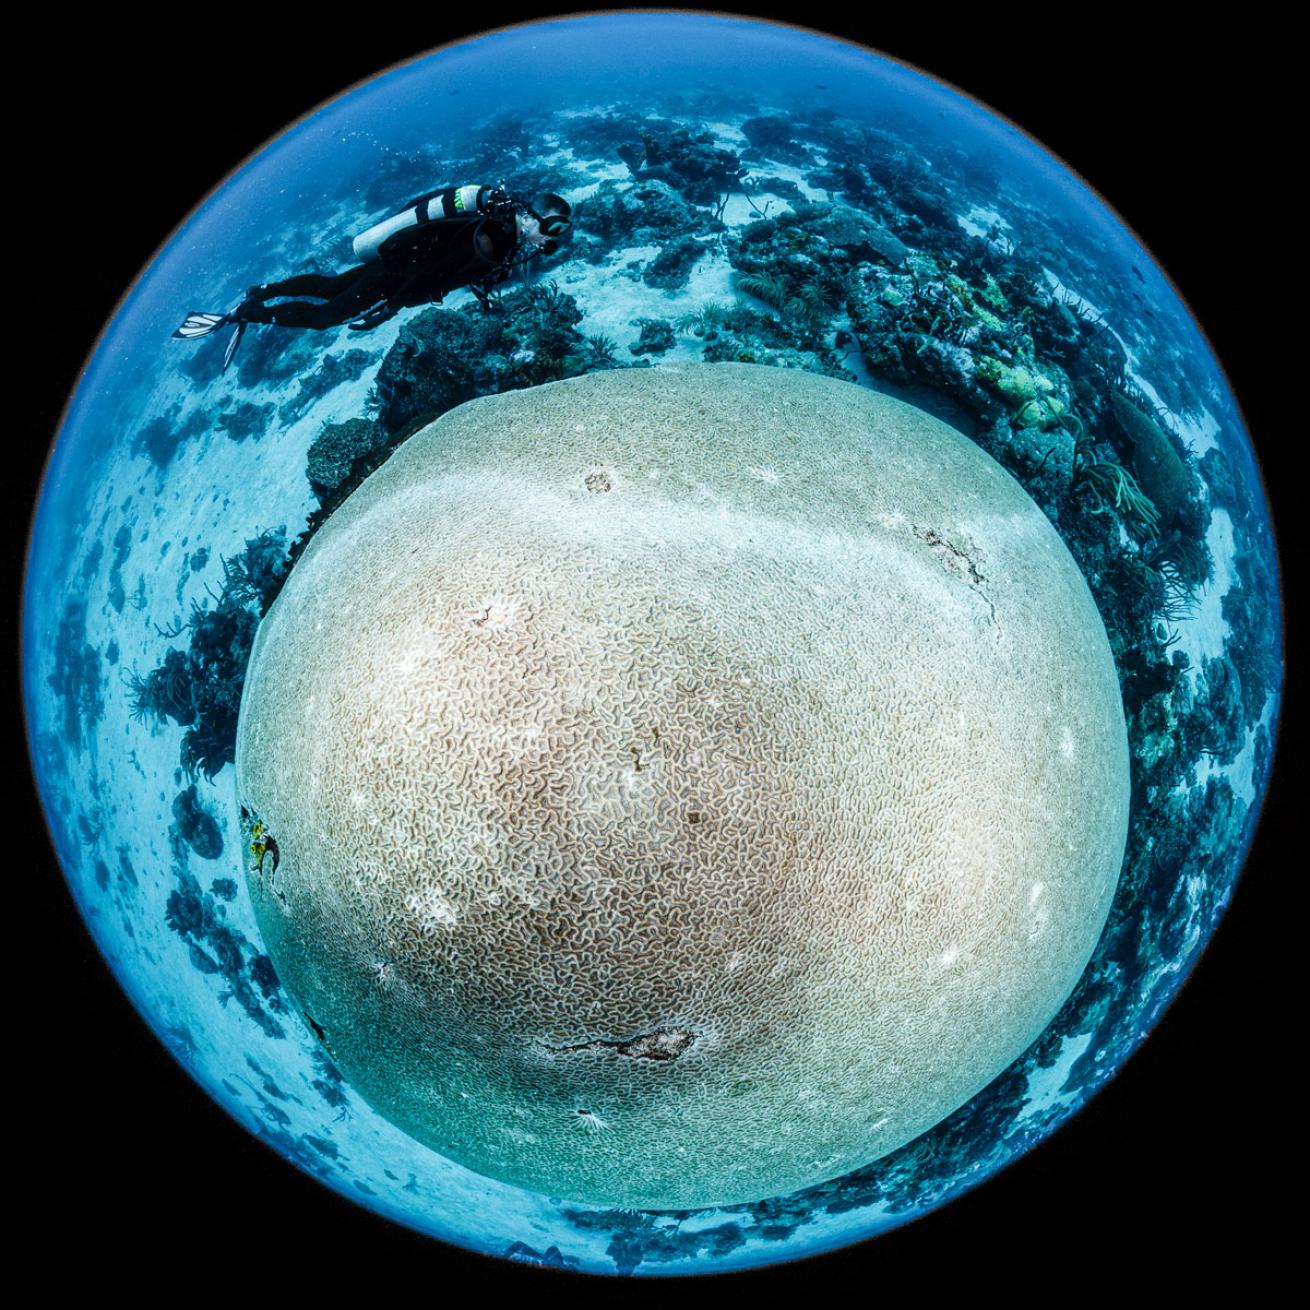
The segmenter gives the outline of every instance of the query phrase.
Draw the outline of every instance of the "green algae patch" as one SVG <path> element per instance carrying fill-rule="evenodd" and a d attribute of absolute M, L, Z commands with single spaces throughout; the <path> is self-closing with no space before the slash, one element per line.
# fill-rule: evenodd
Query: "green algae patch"
<path fill-rule="evenodd" d="M 1016 427 L 1035 427 L 1046 429 L 1058 425 L 1067 411 L 1067 403 L 1054 382 L 1047 376 L 1025 365 L 1007 365 L 991 356 L 982 356 L 976 364 L 975 375 L 979 381 L 1009 402 L 1012 410 L 1011 421 Z"/>

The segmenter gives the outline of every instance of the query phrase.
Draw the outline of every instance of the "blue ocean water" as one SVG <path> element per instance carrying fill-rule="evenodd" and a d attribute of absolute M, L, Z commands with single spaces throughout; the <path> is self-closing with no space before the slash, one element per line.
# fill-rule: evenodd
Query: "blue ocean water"
<path fill-rule="evenodd" d="M 377 1209 L 451 1240 L 502 1254 L 516 1243 L 548 1245 L 585 1267 L 667 1271 L 767 1262 L 842 1243 L 931 1207 L 1046 1135 L 1123 1061 L 1177 987 L 1226 905 L 1264 789 L 1281 671 L 1249 665 L 1279 634 L 1272 538 L 1249 439 L 1216 361 L 1162 272 L 1097 198 L 1022 133 L 922 75 L 820 37 L 738 20 L 682 15 L 613 15 L 492 34 L 394 71 L 315 112 L 238 172 L 191 217 L 129 294 L 89 363 L 51 459 L 31 541 L 24 621 L 25 688 L 36 766 L 58 854 L 100 944 L 150 1023 L 178 1037 L 198 1078 L 244 1122 L 343 1191 L 368 1187 Z M 1185 617 L 1169 620 L 1190 660 L 1192 702 L 1205 659 L 1226 658 L 1241 686 L 1267 689 L 1258 704 L 1233 706 L 1232 678 L 1207 678 L 1205 689 L 1226 685 L 1224 745 L 1178 727 L 1182 693 L 1137 720 L 1138 743 L 1169 730 L 1196 757 L 1163 788 L 1177 805 L 1141 795 L 1142 825 L 1206 832 L 1202 867 L 1154 866 L 1127 884 L 1121 921 L 1139 926 L 1088 971 L 1093 980 L 1011 1078 L 942 1128 L 941 1143 L 814 1195 L 762 1204 L 755 1213 L 682 1219 L 673 1238 L 664 1222 L 505 1196 L 468 1208 L 484 1185 L 425 1161 L 432 1180 L 406 1191 L 407 1144 L 357 1103 L 346 1126 L 335 1121 L 347 1093 L 321 1067 L 322 1054 L 268 981 L 243 895 L 204 890 L 191 866 L 205 857 L 168 836 L 178 826 L 177 725 L 134 720 L 120 670 L 149 671 L 182 637 L 164 637 L 221 588 L 220 564 L 256 535 L 282 526 L 294 538 L 315 506 L 304 476 L 306 450 L 324 424 L 357 416 L 396 332 L 322 346 L 358 372 L 296 410 L 297 373 L 197 378 L 169 335 L 186 309 L 227 307 L 247 285 L 313 266 L 344 266 L 351 236 L 424 187 L 502 164 L 511 176 L 550 133 L 583 229 L 588 190 L 632 186 L 620 162 L 571 147 L 579 118 L 600 114 L 634 122 L 641 106 L 745 151 L 739 125 L 756 109 L 788 116 L 814 140 L 836 119 L 891 136 L 915 184 L 936 178 L 938 205 L 955 202 L 957 226 L 993 227 L 1055 279 L 1068 304 L 1103 317 L 1125 350 L 1131 374 L 1203 481 L 1215 482 L 1220 452 L 1230 485 L 1211 494 L 1206 531 L 1214 566 Z M 233 1049 L 281 1078 L 329 1088 L 301 1121 L 280 1122 L 277 1098 L 223 1089 Z M 559 268 L 565 287 L 600 323 L 615 321 L 629 287 L 604 275 L 605 262 Z M 193 782 L 233 851 L 230 771 Z M 269 406 L 252 455 L 219 424 L 251 404 Z M 859 204 L 882 222 L 912 212 L 870 189 Z M 922 217 L 897 232 L 911 248 L 943 250 Z M 789 166 L 761 147 L 752 169 L 777 176 Z M 888 386 L 869 347 L 858 380 Z M 532 1243 L 523 1234 L 544 1221 L 554 1241 Z M 816 146 L 801 172 L 826 169 Z M 559 70 L 569 69 L 567 103 L 559 93 Z M 237 1007 L 218 1000 L 224 985 L 235 989 Z M 236 952 L 235 986 L 221 957 Z M 759 217 L 746 212 L 730 235 Z"/>
<path fill-rule="evenodd" d="M 1097 266 L 1107 287 L 1141 277 L 1143 298 L 1170 310 L 1185 354 L 1204 361 L 1210 350 L 1158 266 L 1088 187 L 1025 133 L 927 75 L 829 38 L 750 20 L 674 14 L 617 14 L 538 23 L 527 28 L 487 34 L 386 73 L 310 114 L 233 174 L 173 235 L 168 251 L 130 291 L 94 354 L 57 446 L 43 493 L 47 500 L 68 485 L 70 452 L 77 447 L 82 478 L 91 476 L 86 460 L 109 450 L 116 421 L 130 415 L 134 398 L 154 385 L 159 362 L 136 345 L 171 333 L 180 303 L 229 304 L 244 286 L 282 272 L 276 251 L 286 233 L 311 227 L 332 203 L 366 195 L 387 162 L 415 159 L 463 139 L 470 119 L 507 114 L 528 123 L 559 101 L 552 89 L 567 66 L 570 102 L 584 106 L 610 102 L 619 87 L 632 102 L 701 91 L 708 72 L 721 94 L 756 95 L 763 69 L 775 104 L 814 105 L 873 123 L 908 113 L 925 148 L 948 145 L 1042 202 L 1048 214 Z M 1233 443 L 1247 478 L 1255 474 L 1249 442 Z M 92 434 L 84 399 L 94 395 L 97 437 Z M 322 253 L 348 261 L 344 238 Z M 1241 425 L 1235 408 L 1220 416 L 1227 425 Z M 507 109 L 506 87 L 515 89 L 513 108 Z"/>

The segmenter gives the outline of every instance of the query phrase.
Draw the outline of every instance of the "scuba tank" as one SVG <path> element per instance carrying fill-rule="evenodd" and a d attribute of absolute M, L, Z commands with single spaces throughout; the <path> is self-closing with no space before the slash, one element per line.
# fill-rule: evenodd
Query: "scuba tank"
<path fill-rule="evenodd" d="M 372 262 L 380 259 L 382 246 L 396 234 L 436 221 L 496 216 L 500 216 L 512 211 L 513 205 L 502 187 L 468 185 L 429 193 L 418 198 L 402 211 L 378 223 L 353 239 L 354 257 L 361 262 Z"/>

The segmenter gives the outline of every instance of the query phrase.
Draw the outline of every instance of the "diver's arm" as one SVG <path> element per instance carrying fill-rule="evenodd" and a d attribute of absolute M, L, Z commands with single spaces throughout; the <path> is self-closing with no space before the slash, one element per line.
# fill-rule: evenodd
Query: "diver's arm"
<path fill-rule="evenodd" d="M 388 302 L 382 302 L 368 310 L 358 318 L 348 323 L 348 329 L 356 331 L 369 331 L 392 318 L 398 311 L 399 306 L 393 306 Z"/>
<path fill-rule="evenodd" d="M 357 331 L 368 331 L 393 318 L 404 305 L 403 298 L 409 283 L 405 283 L 385 299 L 373 305 L 357 318 L 348 324 L 349 329 Z"/>
<path fill-rule="evenodd" d="M 489 277 L 480 281 L 468 284 L 468 288 L 484 313 L 488 314 L 502 311 L 502 307 L 499 302 L 499 298 L 493 300 L 492 296 L 495 291 L 498 280 L 494 277 Z"/>
<path fill-rule="evenodd" d="M 421 272 L 411 277 L 394 290 L 386 299 L 379 302 L 349 324 L 350 328 L 357 331 L 367 331 L 391 319 L 403 308 L 411 308 L 419 305 L 440 306 L 451 287 L 431 286 L 430 274 Z"/>

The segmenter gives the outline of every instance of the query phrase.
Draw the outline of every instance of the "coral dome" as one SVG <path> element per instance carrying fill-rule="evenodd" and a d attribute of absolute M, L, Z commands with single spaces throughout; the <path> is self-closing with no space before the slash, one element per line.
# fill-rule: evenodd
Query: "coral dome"
<path fill-rule="evenodd" d="M 247 822 L 273 836 L 279 859 L 248 868 L 256 915 L 279 974 L 354 1087 L 405 1132 L 477 1171 L 551 1195 L 651 1209 L 727 1204 L 812 1184 L 890 1152 L 953 1112 L 1030 1044 L 1069 995 L 1103 928 L 1123 857 L 1129 794 L 1127 737 L 1110 644 L 1083 577 L 1054 529 L 1013 477 L 956 431 L 910 404 L 802 371 L 713 364 L 601 374 L 468 402 L 410 438 L 319 530 L 259 629 L 241 708 L 236 779 Z"/>

